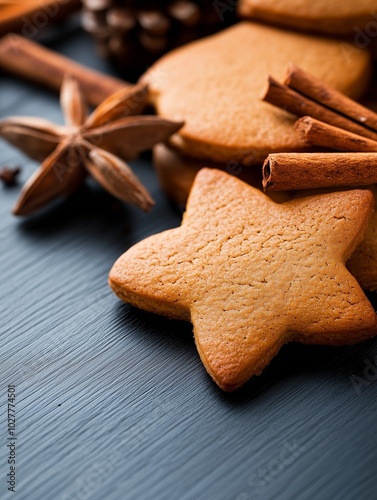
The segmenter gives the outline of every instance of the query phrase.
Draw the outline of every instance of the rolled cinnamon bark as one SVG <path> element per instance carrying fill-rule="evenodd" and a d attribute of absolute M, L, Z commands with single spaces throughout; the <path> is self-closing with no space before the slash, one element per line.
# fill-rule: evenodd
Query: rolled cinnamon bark
<path fill-rule="evenodd" d="M 311 145 L 339 151 L 366 152 L 377 152 L 377 141 L 365 138 L 361 136 L 337 127 L 332 126 L 308 116 L 306 116 L 299 119 L 295 124 L 295 128 L 303 141 Z"/>
<path fill-rule="evenodd" d="M 313 100 L 336 111 L 366 127 L 377 131 L 377 114 L 371 110 L 361 105 L 343 94 L 328 86 L 322 81 L 292 63 L 288 67 L 286 76 L 284 80 L 284 84 Z"/>
<path fill-rule="evenodd" d="M 342 186 L 364 186 L 377 183 L 377 153 L 280 153 L 269 155 L 263 166 L 263 190 L 268 191 L 291 190 L 309 189 Z"/>
<path fill-rule="evenodd" d="M 289 87 L 281 84 L 271 76 L 268 79 L 268 87 L 266 92 L 262 99 L 267 102 L 299 116 L 303 116 L 308 115 L 316 119 L 329 124 L 377 141 L 377 132 L 363 126 L 344 116 L 339 114 L 293 90 Z"/>
<path fill-rule="evenodd" d="M 38 22 L 33 21 L 40 16 L 44 18 L 43 25 L 46 21 L 46 13 L 48 17 L 48 24 L 53 25 L 68 15 L 80 9 L 81 5 L 80 0 L 29 0 L 25 1 L 19 0 L 0 0 L 1 17 L 0 28 L 0 37 L 10 32 L 21 31 L 25 37 L 29 36 L 33 36 L 33 32 L 38 31 Z"/>
<path fill-rule="evenodd" d="M 54 52 L 43 47 L 36 43 L 14 34 L 10 34 L 0 39 L 0 67 L 13 74 L 23 77 L 54 90 L 59 91 L 65 75 L 68 74 L 74 77 L 78 81 L 87 101 L 94 106 L 98 105 L 106 98 L 110 95 L 122 89 L 129 84 L 125 82 L 90 69 Z"/>

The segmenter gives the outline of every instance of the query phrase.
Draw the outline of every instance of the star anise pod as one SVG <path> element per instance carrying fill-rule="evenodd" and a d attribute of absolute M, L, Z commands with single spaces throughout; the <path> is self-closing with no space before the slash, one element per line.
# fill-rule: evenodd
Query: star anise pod
<path fill-rule="evenodd" d="M 152 207 L 154 202 L 147 191 L 124 160 L 134 158 L 141 152 L 149 149 L 159 142 L 163 142 L 183 125 L 153 116 L 139 116 L 146 104 L 148 95 L 146 86 L 140 85 L 127 87 L 109 97 L 89 115 L 86 103 L 75 80 L 67 76 L 63 83 L 61 91 L 61 105 L 65 120 L 65 125 L 58 125 L 39 118 L 12 117 L 0 122 L 0 135 L 33 159 L 43 161 L 41 165 L 25 185 L 13 210 L 15 215 L 28 215 L 58 196 L 69 194 L 80 186 L 88 173 L 108 191 L 121 200 L 134 204 L 147 211 Z"/>

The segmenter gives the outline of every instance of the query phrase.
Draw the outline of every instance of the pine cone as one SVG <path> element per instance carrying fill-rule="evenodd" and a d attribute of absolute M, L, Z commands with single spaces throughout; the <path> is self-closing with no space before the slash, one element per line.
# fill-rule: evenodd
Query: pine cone
<path fill-rule="evenodd" d="M 84 7 L 82 18 L 83 28 L 94 36 L 101 56 L 112 58 L 127 76 L 140 74 L 161 55 L 173 48 L 196 39 L 216 32 L 230 25 L 235 19 L 235 9 L 230 9 L 225 16 L 219 15 L 212 0 L 164 0 L 160 1 L 146 0 L 83 0 Z"/>

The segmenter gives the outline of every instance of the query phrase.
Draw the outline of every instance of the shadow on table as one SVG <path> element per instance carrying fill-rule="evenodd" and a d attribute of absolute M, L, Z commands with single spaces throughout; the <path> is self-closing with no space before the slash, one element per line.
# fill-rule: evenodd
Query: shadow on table
<path fill-rule="evenodd" d="M 205 388 L 218 393 L 219 397 L 227 404 L 234 406 L 244 405 L 263 396 L 273 387 L 281 384 L 290 379 L 296 379 L 302 382 L 309 376 L 321 383 L 322 379 L 330 380 L 329 385 L 338 384 L 342 389 L 352 390 L 352 377 L 362 377 L 367 361 L 374 362 L 377 354 L 377 339 L 372 339 L 353 346 L 340 346 L 336 347 L 303 345 L 294 343 L 286 344 L 259 377 L 253 378 L 240 389 L 232 393 L 226 393 L 220 389 L 208 377 L 202 377 L 201 382 L 205 384 Z M 196 350 L 192 330 L 192 325 L 188 322 L 171 320 L 151 313 L 145 312 L 121 303 L 118 311 L 125 324 L 129 325 L 130 317 L 142 328 L 148 331 L 148 342 L 170 345 L 170 349 L 175 350 L 185 348 L 188 357 L 199 356 Z"/>

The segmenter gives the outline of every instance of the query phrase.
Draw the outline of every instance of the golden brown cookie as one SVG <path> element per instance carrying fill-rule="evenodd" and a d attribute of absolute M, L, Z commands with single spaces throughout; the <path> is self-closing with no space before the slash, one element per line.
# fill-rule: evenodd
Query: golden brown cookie
<path fill-rule="evenodd" d="M 160 116 L 176 121 L 185 121 L 185 126 L 170 139 L 170 144 L 182 154 L 201 159 L 207 159 L 225 164 L 232 160 L 247 165 L 260 165 L 269 153 L 281 151 L 299 151 L 304 148 L 292 130 L 295 118 L 284 111 L 260 100 L 266 87 L 268 74 L 282 80 L 288 63 L 293 62 L 320 78 L 333 87 L 355 98 L 359 98 L 367 86 L 370 69 L 370 54 L 365 50 L 354 51 L 352 47 L 338 40 L 310 36 L 248 22 L 242 22 L 218 34 L 187 45 L 172 52 L 159 60 L 141 79 L 148 84 L 152 100 Z"/>
<path fill-rule="evenodd" d="M 364 290 L 377 291 L 377 186 L 373 185 L 368 188 L 374 193 L 375 199 L 375 203 L 374 212 L 369 223 L 365 236 L 361 244 L 358 246 L 347 265 L 352 273 L 357 279 Z M 364 103 L 367 106 L 377 112 L 377 83 L 375 79 Z"/>
<path fill-rule="evenodd" d="M 161 143 L 153 148 L 153 161 L 159 182 L 162 189 L 168 198 L 174 203 L 179 206 L 185 205 L 195 178 L 200 169 L 205 167 L 218 169 L 228 173 L 257 188 L 262 190 L 262 169 L 249 168 L 241 165 L 237 162 L 229 162 L 225 165 L 208 161 L 198 160 L 182 155 Z M 270 198 L 279 203 L 286 201 L 292 197 L 286 191 L 275 191 L 267 194 Z"/>
<path fill-rule="evenodd" d="M 182 155 L 161 143 L 153 148 L 153 162 L 161 188 L 170 200 L 177 205 L 185 205 L 192 185 L 196 176 L 200 169 L 206 167 L 219 169 L 237 177 L 251 185 L 262 189 L 262 170 L 247 168 L 236 162 L 230 162 L 226 165 L 212 162 L 194 159 L 187 156 Z"/>
<path fill-rule="evenodd" d="M 373 213 L 371 217 L 364 237 L 351 256 L 347 263 L 347 267 L 351 273 L 357 280 L 363 290 L 368 291 L 377 291 L 377 185 L 369 185 L 360 189 L 366 189 L 372 192 L 375 200 Z M 345 188 L 338 187 L 338 188 L 317 189 L 292 192 L 292 196 L 297 199 L 307 196 L 329 193 L 336 191 L 340 191 Z"/>
<path fill-rule="evenodd" d="M 294 29 L 309 30 L 321 33 L 344 35 L 352 35 L 359 38 L 364 48 L 366 44 L 365 39 L 375 37 L 377 25 L 377 9 L 375 0 L 258 0 L 240 0 L 238 6 L 238 12 L 241 17 L 266 21 L 282 26 L 286 26 Z"/>
<path fill-rule="evenodd" d="M 367 190 L 355 190 L 314 196 L 277 204 L 261 192 L 234 177 L 215 169 L 201 169 L 195 180 L 181 227 L 149 237 L 131 248 L 116 261 L 109 275 L 110 286 L 121 299 L 143 309 L 173 318 L 192 321 L 197 348 L 207 370 L 217 384 L 226 391 L 236 390 L 251 377 L 260 373 L 284 344 L 291 341 L 313 344 L 341 345 L 355 343 L 375 335 L 377 327 L 376 314 L 354 277 L 349 273 L 344 264 L 362 238 L 373 208 L 373 194 Z"/>
<path fill-rule="evenodd" d="M 356 278 L 363 289 L 371 291 L 377 291 L 377 211 L 375 205 L 375 210 L 371 218 L 363 240 L 352 255 L 346 266 Z M 374 194 L 376 200 L 377 198 L 377 186 L 375 185 L 369 187 Z"/>

